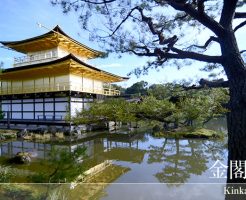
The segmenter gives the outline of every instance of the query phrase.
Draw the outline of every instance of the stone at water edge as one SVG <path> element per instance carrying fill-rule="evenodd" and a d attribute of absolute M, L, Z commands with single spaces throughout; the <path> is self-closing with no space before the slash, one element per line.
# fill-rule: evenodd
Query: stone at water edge
<path fill-rule="evenodd" d="M 31 157 L 30 153 L 26 152 L 18 152 L 14 157 L 10 159 L 10 162 L 17 164 L 27 164 L 31 162 Z"/>
<path fill-rule="evenodd" d="M 0 140 L 6 140 L 6 138 L 2 135 L 0 135 Z"/>
<path fill-rule="evenodd" d="M 26 135 L 27 135 L 28 132 L 27 129 L 24 129 L 18 132 L 17 133 L 17 138 L 22 138 Z"/>

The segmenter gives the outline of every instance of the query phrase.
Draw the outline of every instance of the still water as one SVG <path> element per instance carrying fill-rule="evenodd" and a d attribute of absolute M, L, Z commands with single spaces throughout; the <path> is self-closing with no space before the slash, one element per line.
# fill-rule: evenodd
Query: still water
<path fill-rule="evenodd" d="M 32 152 L 34 156 L 30 165 L 16 165 L 15 168 L 24 172 L 39 170 L 48 170 L 43 163 L 48 158 L 51 147 L 55 145 L 58 148 L 67 148 L 72 151 L 79 146 L 86 147 L 86 157 L 81 164 L 85 166 L 85 170 L 92 171 L 96 169 L 95 173 L 88 178 L 84 183 L 71 187 L 71 184 L 63 184 L 59 185 L 59 192 L 63 191 L 67 199 L 147 199 L 185 199 L 189 200 L 198 199 L 202 200 L 205 199 L 220 200 L 224 199 L 223 191 L 226 180 L 225 178 L 216 178 L 211 168 L 218 159 L 223 165 L 227 165 L 227 153 L 226 138 L 222 140 L 188 139 L 169 139 L 153 137 L 148 131 L 131 134 L 102 134 L 96 137 L 90 139 L 58 144 L 38 143 L 23 141 L 18 141 L 6 142 L 1 144 L 0 154 L 2 159 L 13 156 L 18 152 L 23 151 Z M 210 128 L 226 133 L 225 119 L 217 119 L 206 125 Z M 13 182 L 26 182 L 23 178 Z M 49 190 L 51 190 L 51 186 L 45 185 Z M 34 185 L 36 189 L 41 186 Z M 49 195 L 48 199 L 52 199 Z"/>

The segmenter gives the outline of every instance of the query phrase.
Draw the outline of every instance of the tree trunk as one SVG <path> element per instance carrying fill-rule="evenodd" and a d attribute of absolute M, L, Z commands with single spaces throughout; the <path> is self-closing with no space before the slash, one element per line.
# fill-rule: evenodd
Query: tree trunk
<path fill-rule="evenodd" d="M 239 162 L 246 161 L 246 70 L 244 62 L 239 52 L 237 44 L 232 28 L 228 31 L 227 31 L 221 41 L 221 49 L 224 60 L 223 65 L 228 78 L 230 94 L 229 111 L 227 115 L 228 135 L 228 164 L 227 183 L 239 183 L 246 182 L 246 173 L 244 178 L 240 176 L 236 178 L 231 172 L 236 169 L 230 166 L 231 162 Z"/>
<path fill-rule="evenodd" d="M 229 192 L 233 189 L 238 190 L 242 189 L 246 189 L 246 184 L 238 184 L 241 183 L 245 183 L 246 179 L 245 178 L 246 174 L 241 174 L 236 172 L 236 167 L 240 167 L 239 162 L 246 162 L 246 106 L 245 99 L 246 101 L 245 95 L 246 87 L 245 89 L 246 80 L 246 76 L 238 75 L 238 80 L 230 80 L 230 98 L 229 107 L 230 111 L 227 116 L 228 136 L 228 161 L 227 180 L 227 184 L 226 188 Z M 245 199 L 243 195 L 237 194 L 231 195 L 230 193 L 226 193 L 225 200 L 232 200 L 236 199 L 241 200 Z M 246 173 L 245 172 L 245 164 L 242 168 L 242 172 Z"/>
<path fill-rule="evenodd" d="M 231 86 L 234 88 L 230 88 L 230 111 L 227 116 L 228 134 L 228 182 L 246 182 L 246 179 L 242 178 L 238 178 L 232 177 L 232 174 L 230 174 L 230 171 L 235 169 L 232 169 L 230 167 L 231 162 L 237 161 L 238 162 L 246 161 L 246 105 L 244 92 L 246 88 L 245 89 L 246 79 L 246 75 L 244 80 L 238 80 L 236 85 Z M 244 168 L 243 171 L 245 171 Z M 246 173 L 245 176 L 246 178 Z"/>

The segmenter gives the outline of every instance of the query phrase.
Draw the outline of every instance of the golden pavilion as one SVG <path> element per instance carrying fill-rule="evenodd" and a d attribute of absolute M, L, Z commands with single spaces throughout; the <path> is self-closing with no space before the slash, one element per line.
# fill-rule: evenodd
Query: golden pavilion
<path fill-rule="evenodd" d="M 106 96 L 115 96 L 120 95 L 119 91 L 112 88 L 111 83 L 123 81 L 128 79 L 99 69 L 90 65 L 85 62 L 89 59 L 99 57 L 104 55 L 104 53 L 90 48 L 84 45 L 70 37 L 57 25 L 54 29 L 42 35 L 20 41 L 0 42 L 6 47 L 25 54 L 25 56 L 14 59 L 14 65 L 12 68 L 4 69 L 0 75 L 1 83 L 1 107 L 4 114 L 4 119 L 0 121 L 2 125 L 14 126 L 16 128 L 26 126 L 40 127 L 49 125 L 62 126 L 68 125 L 65 118 L 69 112 L 72 117 L 79 110 L 88 108 L 89 104 L 96 99 L 102 99 Z"/>

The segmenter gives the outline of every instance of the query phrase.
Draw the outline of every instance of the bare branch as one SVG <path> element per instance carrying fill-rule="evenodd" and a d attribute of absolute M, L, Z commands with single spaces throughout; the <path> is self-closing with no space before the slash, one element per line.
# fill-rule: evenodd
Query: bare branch
<path fill-rule="evenodd" d="M 234 16 L 234 19 L 242 18 L 246 18 L 246 12 L 236 12 Z"/>
<path fill-rule="evenodd" d="M 235 32 L 239 29 L 243 27 L 245 24 L 246 26 L 246 20 L 242 22 L 234 28 L 234 32 Z"/>
<path fill-rule="evenodd" d="M 134 46 L 135 49 L 140 49 L 145 50 L 146 53 L 150 53 L 150 50 L 146 47 L 148 46 Z"/>
<path fill-rule="evenodd" d="M 155 57 L 157 57 L 157 56 L 154 52 L 150 52 L 149 50 L 145 52 L 138 52 L 132 49 L 126 49 L 127 52 L 131 52 L 136 55 L 139 56 Z"/>
<path fill-rule="evenodd" d="M 242 50 L 241 52 L 240 50 L 240 54 L 244 53 L 245 51 L 246 53 L 246 50 Z"/>
<path fill-rule="evenodd" d="M 222 63 L 223 57 L 221 56 L 211 56 L 198 53 L 188 51 L 184 51 L 174 47 L 172 47 L 171 50 L 176 53 L 178 54 L 174 54 L 169 58 L 175 58 L 182 59 L 186 58 L 195 60 L 200 61 L 214 63 Z"/>
<path fill-rule="evenodd" d="M 204 45 L 192 45 L 187 48 L 188 49 L 194 47 L 201 48 L 202 49 L 206 49 L 211 43 L 211 42 L 215 41 L 215 42 L 219 43 L 219 41 L 217 37 L 211 36 L 210 37 L 207 41 L 206 41 Z"/>
<path fill-rule="evenodd" d="M 111 3 L 117 1 L 115 0 L 104 0 L 98 1 L 84 0 L 77 0 L 73 2 L 71 2 L 71 5 L 76 3 L 80 1 L 81 2 L 92 4 L 98 5 L 102 4 L 106 4 Z"/>
<path fill-rule="evenodd" d="M 178 20 L 183 20 L 189 15 L 185 13 L 183 16 L 179 16 L 174 18 L 175 19 L 169 20 L 173 22 L 174 22 Z"/>
<path fill-rule="evenodd" d="M 126 16 L 118 25 L 114 30 L 108 37 L 109 37 L 113 36 L 122 25 L 131 15 L 133 11 L 137 9 L 137 7 L 133 7 L 135 8 L 132 8 L 128 14 Z"/>

